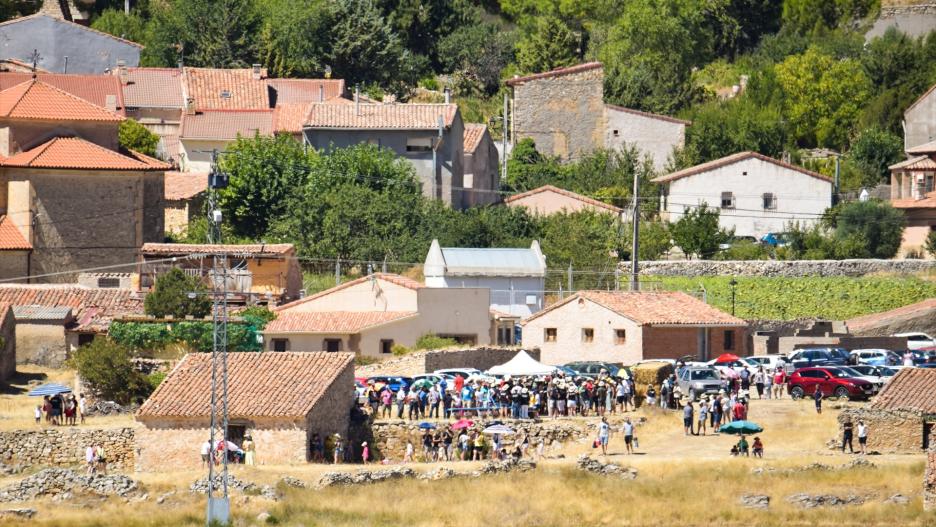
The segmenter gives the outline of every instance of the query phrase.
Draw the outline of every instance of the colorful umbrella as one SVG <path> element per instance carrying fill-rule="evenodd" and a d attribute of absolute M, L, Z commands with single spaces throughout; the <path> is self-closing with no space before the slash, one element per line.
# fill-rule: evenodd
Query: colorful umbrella
<path fill-rule="evenodd" d="M 460 419 L 454 423 L 451 427 L 454 430 L 469 428 L 474 425 L 473 421 L 465 419 Z"/>
<path fill-rule="evenodd" d="M 427 388 L 431 388 L 434 384 L 428 379 L 419 379 L 412 384 L 412 388 L 413 387 L 417 389 Z"/>
<path fill-rule="evenodd" d="M 733 354 L 729 353 L 725 353 L 716 358 L 716 363 L 723 363 L 737 361 L 739 360 L 739 357 Z"/>
<path fill-rule="evenodd" d="M 39 396 L 53 395 L 65 393 L 69 393 L 72 391 L 70 387 L 55 383 L 49 383 L 36 387 L 27 394 L 34 397 Z"/>
<path fill-rule="evenodd" d="M 420 429 L 427 430 L 436 428 L 436 425 L 432 423 L 427 422 L 423 422 L 418 425 Z"/>
<path fill-rule="evenodd" d="M 502 435 L 511 435 L 515 433 L 514 430 L 504 425 L 493 425 L 484 429 L 483 432 L 484 434 L 495 435 L 495 434 Z"/>
<path fill-rule="evenodd" d="M 763 432 L 763 428 L 755 423 L 748 421 L 734 421 L 723 425 L 719 428 L 719 432 L 723 433 L 739 435 L 745 435 Z"/>

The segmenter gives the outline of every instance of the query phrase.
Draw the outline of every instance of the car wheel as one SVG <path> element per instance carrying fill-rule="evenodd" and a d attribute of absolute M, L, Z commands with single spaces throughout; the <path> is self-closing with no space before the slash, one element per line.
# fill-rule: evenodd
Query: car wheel
<path fill-rule="evenodd" d="M 839 386 L 841 387 L 836 388 L 834 392 L 834 395 L 840 399 L 848 399 L 849 397 L 849 392 L 847 388 L 843 387 Z"/>
<path fill-rule="evenodd" d="M 802 387 L 797 386 L 792 388 L 790 392 L 791 396 L 795 399 L 799 399 L 803 398 L 804 394 L 804 391 Z"/>

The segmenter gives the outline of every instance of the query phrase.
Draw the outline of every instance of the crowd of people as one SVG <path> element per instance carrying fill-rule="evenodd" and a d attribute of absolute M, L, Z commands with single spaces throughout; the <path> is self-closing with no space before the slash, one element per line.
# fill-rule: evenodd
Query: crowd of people
<path fill-rule="evenodd" d="M 216 466 L 221 465 L 224 460 L 225 452 L 225 446 L 227 450 L 227 463 L 242 464 L 253 467 L 256 463 L 256 446 L 250 434 L 246 434 L 241 442 L 240 446 L 231 441 L 214 440 L 216 441 L 207 440 L 201 445 L 200 452 L 201 460 L 203 468 L 207 468 L 208 464 L 212 463 Z"/>
<path fill-rule="evenodd" d="M 83 393 L 77 398 L 72 394 L 68 394 L 57 394 L 50 396 L 47 395 L 43 397 L 43 403 L 35 407 L 35 421 L 37 425 L 41 425 L 43 421 L 43 416 L 46 424 L 53 425 L 65 425 L 74 426 L 78 424 L 79 420 L 84 425 L 87 406 L 85 395 Z"/>

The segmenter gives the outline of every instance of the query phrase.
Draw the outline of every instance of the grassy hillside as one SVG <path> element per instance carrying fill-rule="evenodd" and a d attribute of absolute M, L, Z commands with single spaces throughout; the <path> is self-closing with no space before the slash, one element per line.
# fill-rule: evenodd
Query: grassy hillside
<path fill-rule="evenodd" d="M 875 276 L 862 278 L 832 277 L 779 278 L 765 277 L 737 277 L 735 315 L 747 319 L 790 319 L 810 317 L 838 320 L 891 309 L 936 296 L 936 282 L 913 277 L 898 277 Z M 726 311 L 731 312 L 731 277 L 725 276 L 695 278 L 655 276 L 651 278 L 657 286 L 666 289 L 701 292 L 702 287 L 706 289 L 708 302 Z"/>

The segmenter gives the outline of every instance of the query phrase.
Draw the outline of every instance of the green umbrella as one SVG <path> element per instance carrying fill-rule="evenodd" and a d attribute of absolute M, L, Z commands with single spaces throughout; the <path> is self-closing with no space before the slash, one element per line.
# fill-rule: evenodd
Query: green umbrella
<path fill-rule="evenodd" d="M 418 389 L 427 388 L 429 388 L 433 386 L 433 382 L 427 379 L 420 379 L 416 381 L 415 381 L 412 386 Z"/>
<path fill-rule="evenodd" d="M 745 435 L 763 432 L 763 428 L 755 423 L 748 421 L 734 421 L 723 425 L 719 428 L 719 432 L 723 433 L 739 435 Z"/>

